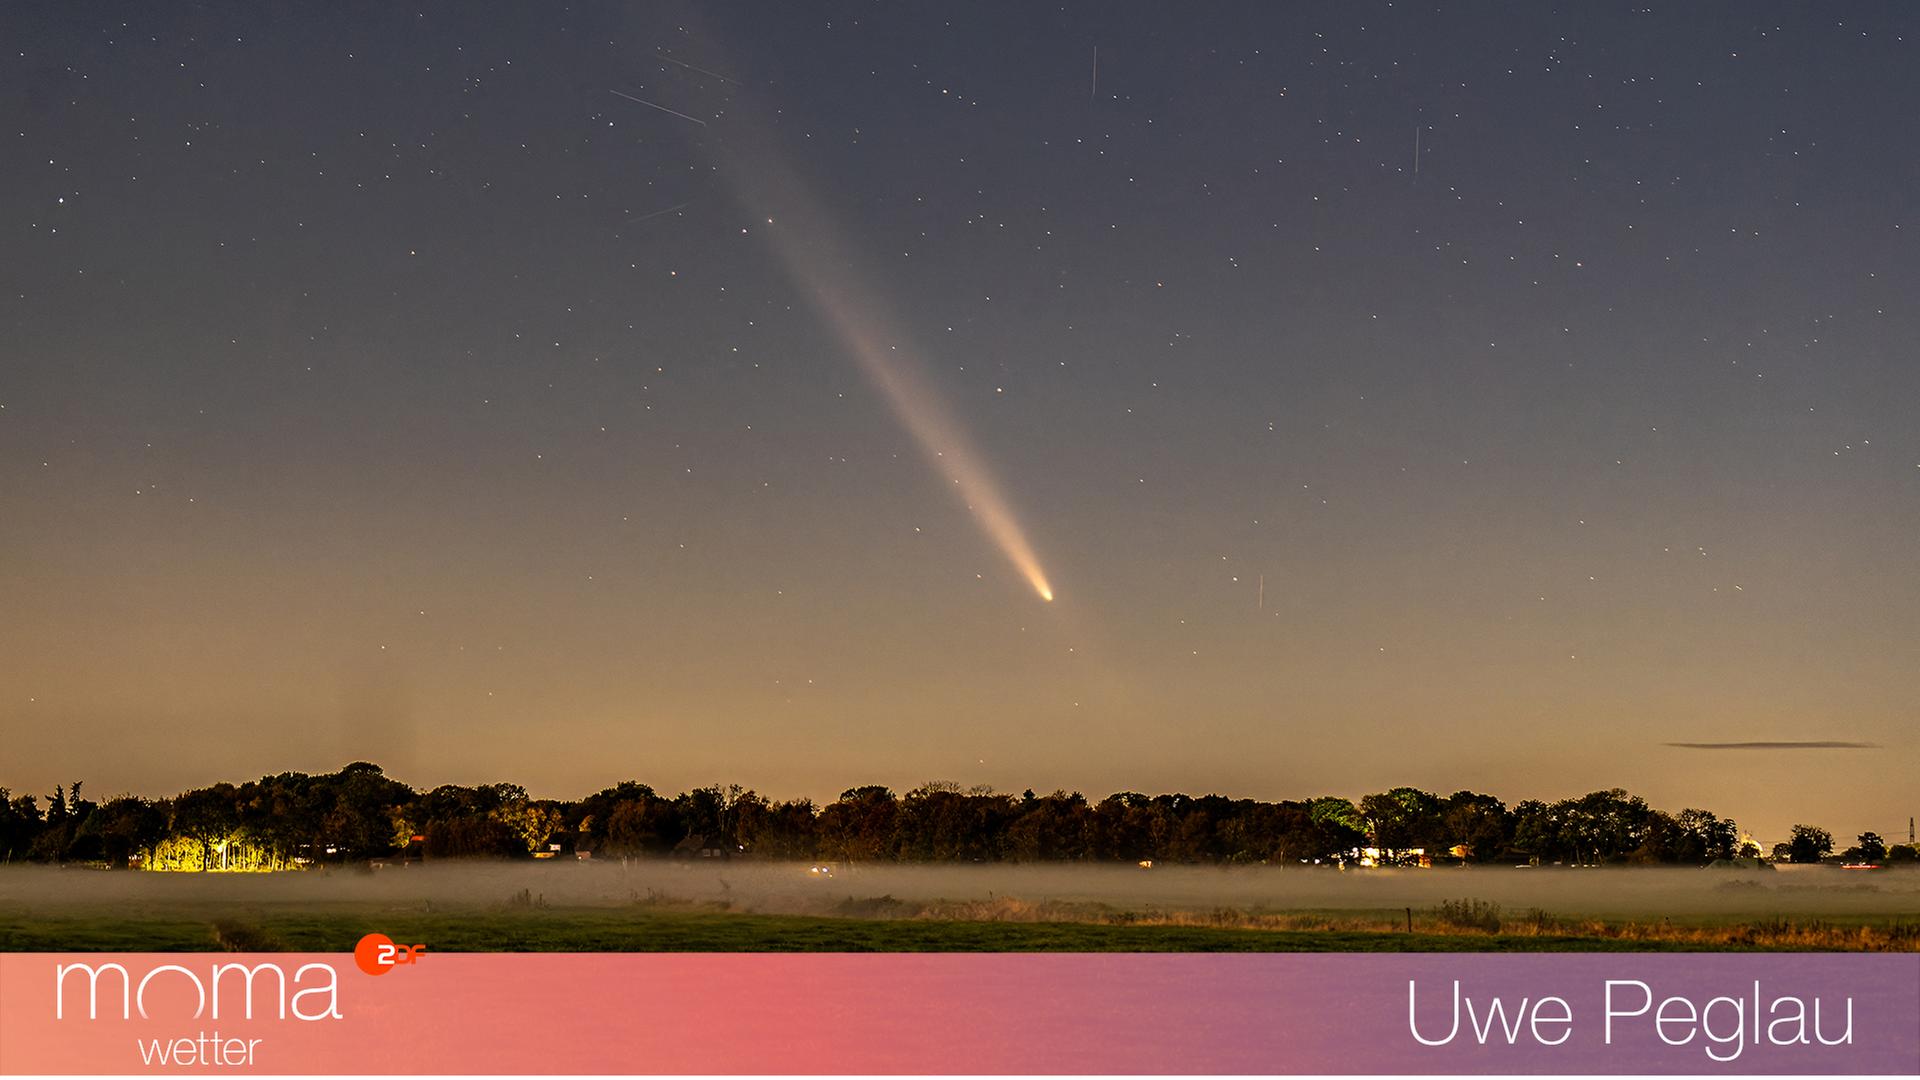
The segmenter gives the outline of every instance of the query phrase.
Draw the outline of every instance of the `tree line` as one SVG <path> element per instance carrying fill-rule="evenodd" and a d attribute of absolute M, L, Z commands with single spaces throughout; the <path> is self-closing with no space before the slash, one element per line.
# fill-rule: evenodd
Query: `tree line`
<path fill-rule="evenodd" d="M 669 796 L 631 780 L 573 801 L 532 798 L 519 784 L 445 785 L 421 792 L 385 775 L 377 765 L 358 761 L 330 774 L 282 773 L 239 784 L 221 783 L 155 801 L 127 794 L 99 803 L 83 798 L 81 782 L 59 787 L 45 800 L 0 789 L 0 860 L 193 870 L 281 869 L 395 858 L 716 856 L 863 862 L 1157 862 L 1199 864 L 1405 865 L 1422 862 L 1694 865 L 1762 854 L 1729 819 L 1695 807 L 1669 814 L 1618 788 L 1552 802 L 1528 800 L 1510 806 L 1492 795 L 1463 790 L 1446 796 L 1404 786 L 1352 800 L 1336 796 L 1273 802 L 1208 795 L 1115 793 L 1093 803 L 1080 793 L 1012 794 L 934 781 L 901 794 L 882 786 L 853 787 L 823 806 L 806 799 L 776 801 L 737 786 L 700 788 Z M 1833 858 L 1831 834 L 1804 824 L 1768 854 L 1777 861 L 1818 862 Z M 1867 833 L 1841 857 L 1859 861 L 1913 860 L 1917 852 Z"/>

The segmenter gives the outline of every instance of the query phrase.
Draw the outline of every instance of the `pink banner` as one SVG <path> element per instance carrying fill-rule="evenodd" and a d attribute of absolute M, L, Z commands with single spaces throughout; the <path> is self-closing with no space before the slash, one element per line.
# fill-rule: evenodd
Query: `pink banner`
<path fill-rule="evenodd" d="M 1920 955 L 892 954 L 433 954 L 381 958 L 312 954 L 0 954 L 0 1072 L 705 1073 L 1037 1072 L 1041 1073 L 1396 1072 L 1920 1073 Z"/>

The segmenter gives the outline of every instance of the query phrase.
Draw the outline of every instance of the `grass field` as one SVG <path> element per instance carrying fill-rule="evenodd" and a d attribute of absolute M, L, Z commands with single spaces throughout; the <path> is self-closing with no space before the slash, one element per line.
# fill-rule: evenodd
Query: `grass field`
<path fill-rule="evenodd" d="M 1362 875 L 1264 870 L 1157 875 L 1049 870 L 858 874 L 822 882 L 777 866 L 698 872 L 655 864 L 586 868 L 471 864 L 371 873 L 158 874 L 0 869 L 0 951 L 348 951 L 362 935 L 375 931 L 440 952 L 911 951 L 1913 951 L 1920 948 L 1920 877 L 1785 876 L 1760 883 L 1661 873 L 1535 875 L 1516 873 Z"/>
<path fill-rule="evenodd" d="M 866 917 L 741 913 L 691 905 L 647 904 L 618 907 L 525 908 L 506 905 L 437 911 L 399 910 L 387 905 L 259 907 L 215 903 L 128 913 L 0 912 L 0 951 L 349 951 L 361 936 L 374 930 L 442 952 L 535 951 L 593 952 L 924 951 L 1141 951 L 1226 952 L 1254 951 L 1714 951 L 1914 948 L 1920 940 L 1920 922 L 1896 942 L 1876 920 L 1712 920 L 1680 925 L 1588 922 L 1524 927 L 1518 932 L 1437 924 L 1431 912 L 1420 916 L 1412 933 L 1396 926 L 1389 913 L 1333 912 L 1265 916 L 1236 912 L 1122 917 L 1114 913 L 1082 912 L 1076 918 L 1050 919 L 1045 911 L 1014 918 Z"/>
<path fill-rule="evenodd" d="M 576 908 L 529 912 L 481 911 L 432 914 L 381 912 L 235 912 L 209 919 L 172 915 L 0 917 L 0 951 L 350 951 L 362 934 L 377 930 L 399 940 L 428 943 L 431 951 L 564 951 L 569 952 L 800 951 L 1564 951 L 1672 949 L 1687 946 L 1575 935 L 1520 935 L 1381 932 L 1376 930 L 1287 930 L 1169 925 L 1113 925 L 1084 922 L 1014 922 L 739 914 L 713 911 Z"/>

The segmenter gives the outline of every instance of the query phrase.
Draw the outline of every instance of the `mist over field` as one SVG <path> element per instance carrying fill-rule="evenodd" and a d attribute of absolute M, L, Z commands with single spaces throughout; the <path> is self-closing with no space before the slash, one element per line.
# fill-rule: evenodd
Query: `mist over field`
<path fill-rule="evenodd" d="M 1444 902 L 1472 898 L 1514 912 L 1537 909 L 1563 916 L 1650 919 L 1663 917 L 1913 915 L 1920 912 L 1920 872 L 1849 872 L 1821 866 L 1788 866 L 1770 871 L 1633 868 L 1578 869 L 1496 867 L 1338 871 L 1332 869 L 1027 865 L 923 866 L 893 864 L 834 868 L 831 876 L 813 873 L 807 863 L 634 860 L 627 863 L 518 863 L 479 861 L 405 865 L 376 871 L 340 870 L 254 874 L 105 872 L 26 866 L 0 867 L 0 909 L 27 915 L 92 908 L 132 913 L 148 908 L 234 905 L 272 909 L 343 906 L 446 911 L 524 906 L 615 908 L 645 903 L 709 903 L 737 913 L 927 915 L 924 905 L 1019 901 L 1029 905 L 1095 905 L 1130 912 L 1205 912 L 1223 908 L 1267 913 L 1430 909 Z M 884 898 L 899 904 L 866 904 Z"/>

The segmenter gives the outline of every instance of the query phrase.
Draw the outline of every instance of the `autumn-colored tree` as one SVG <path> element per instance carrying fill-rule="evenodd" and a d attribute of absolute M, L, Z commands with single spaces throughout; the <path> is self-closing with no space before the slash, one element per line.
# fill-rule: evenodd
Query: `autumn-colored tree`
<path fill-rule="evenodd" d="M 846 790 L 835 802 L 822 809 L 818 829 L 824 851 L 831 858 L 865 861 L 891 857 L 894 852 L 894 828 L 899 802 L 891 790 L 883 786 L 870 785 Z"/>
<path fill-rule="evenodd" d="M 240 819 L 236 799 L 237 791 L 233 784 L 223 782 L 207 788 L 189 790 L 175 797 L 168 806 L 168 830 L 170 834 L 197 843 L 201 870 L 218 869 L 221 849 L 237 834 Z"/>

